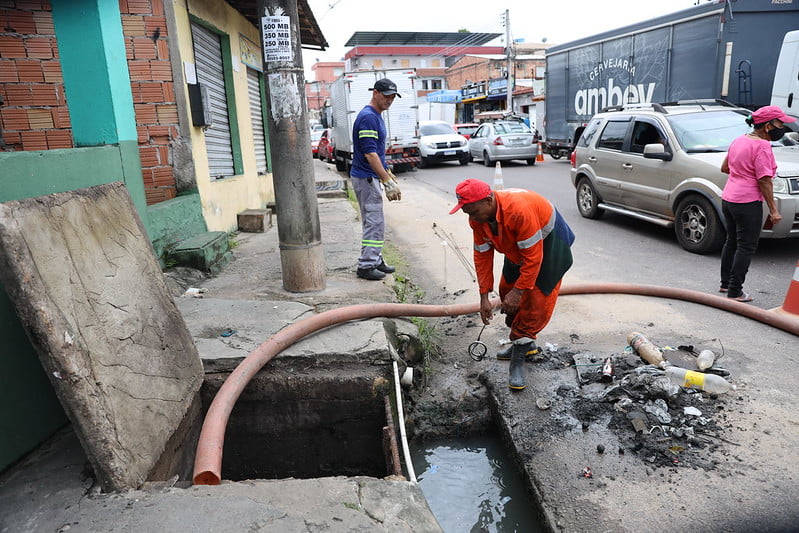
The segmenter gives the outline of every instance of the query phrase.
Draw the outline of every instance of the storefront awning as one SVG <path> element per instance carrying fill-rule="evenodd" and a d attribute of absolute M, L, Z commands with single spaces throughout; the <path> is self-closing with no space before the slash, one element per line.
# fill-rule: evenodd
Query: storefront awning
<path fill-rule="evenodd" d="M 461 102 L 462 98 L 462 94 L 460 90 L 441 90 L 429 93 L 426 96 L 428 102 L 439 103 L 454 103 Z"/>
<path fill-rule="evenodd" d="M 461 103 L 470 103 L 486 99 L 486 95 L 482 95 L 477 97 L 469 98 L 462 99 Z"/>
<path fill-rule="evenodd" d="M 506 100 L 507 98 L 506 92 L 501 94 L 496 94 L 490 95 L 486 98 L 489 100 Z"/>

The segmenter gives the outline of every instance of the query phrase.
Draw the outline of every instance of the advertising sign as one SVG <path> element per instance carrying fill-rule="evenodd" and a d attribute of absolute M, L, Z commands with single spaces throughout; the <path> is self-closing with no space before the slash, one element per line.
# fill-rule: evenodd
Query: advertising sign
<path fill-rule="evenodd" d="M 290 17 L 286 16 L 266 16 L 261 19 L 261 30 L 263 42 L 264 58 L 266 62 L 293 62 L 293 49 L 291 35 Z"/>

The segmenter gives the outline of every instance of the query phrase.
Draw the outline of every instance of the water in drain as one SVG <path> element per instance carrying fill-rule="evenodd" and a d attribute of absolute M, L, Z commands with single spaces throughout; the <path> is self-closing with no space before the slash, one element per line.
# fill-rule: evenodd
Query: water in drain
<path fill-rule="evenodd" d="M 545 531 L 536 513 L 536 506 L 520 474 L 516 471 L 499 438 L 494 435 L 430 441 L 413 446 L 412 457 L 419 483 L 433 513 L 445 532 L 481 531 L 502 532 L 522 531 L 536 533 Z"/>

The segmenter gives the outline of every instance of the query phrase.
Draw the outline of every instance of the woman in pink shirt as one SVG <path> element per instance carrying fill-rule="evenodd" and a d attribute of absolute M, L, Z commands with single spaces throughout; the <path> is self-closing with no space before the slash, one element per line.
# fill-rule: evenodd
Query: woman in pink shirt
<path fill-rule="evenodd" d="M 727 234 L 721 257 L 721 275 L 720 292 L 727 293 L 727 297 L 742 302 L 750 302 L 754 298 L 743 291 L 745 277 L 757 247 L 763 219 L 763 200 L 768 205 L 770 221 L 775 224 L 782 220 L 773 196 L 773 180 L 777 167 L 770 142 L 781 139 L 785 132 L 784 124 L 796 120 L 787 115 L 777 106 L 766 106 L 757 110 L 745 121 L 754 128 L 752 132 L 737 138 L 732 142 L 720 170 L 730 175 L 722 193 L 722 209 Z"/>

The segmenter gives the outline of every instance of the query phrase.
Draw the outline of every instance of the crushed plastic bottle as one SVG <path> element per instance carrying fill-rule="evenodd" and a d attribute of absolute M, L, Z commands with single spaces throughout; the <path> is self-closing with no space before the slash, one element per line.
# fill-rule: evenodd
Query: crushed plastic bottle
<path fill-rule="evenodd" d="M 681 387 L 698 389 L 711 393 L 721 394 L 737 388 L 721 376 L 688 370 L 674 366 L 670 366 L 665 369 L 665 373 L 673 383 Z"/>
<path fill-rule="evenodd" d="M 704 371 L 713 366 L 716 357 L 713 351 L 709 350 L 702 350 L 697 357 L 696 363 L 697 367 L 700 371 Z"/>
<path fill-rule="evenodd" d="M 652 343 L 642 334 L 638 332 L 631 332 L 626 339 L 628 343 L 639 355 L 643 359 L 648 363 L 656 366 L 660 368 L 665 368 L 668 364 L 664 359 L 662 351 Z"/>

